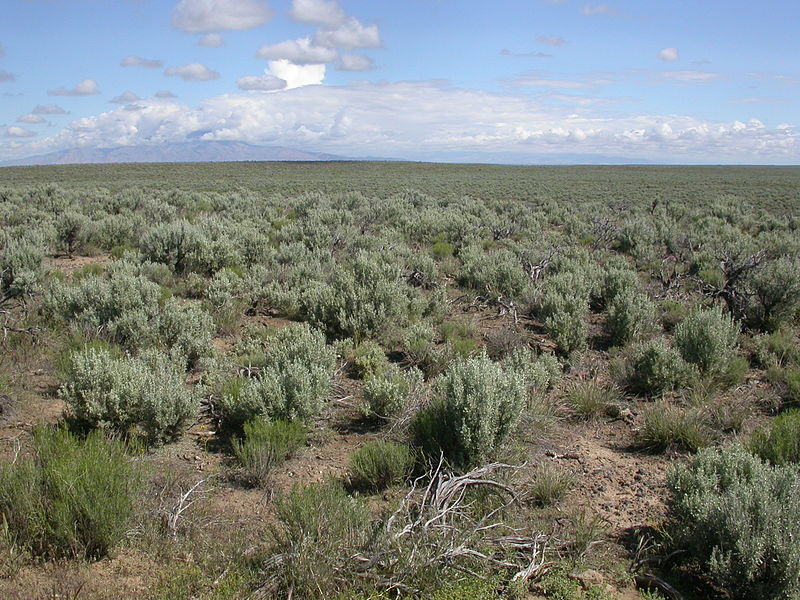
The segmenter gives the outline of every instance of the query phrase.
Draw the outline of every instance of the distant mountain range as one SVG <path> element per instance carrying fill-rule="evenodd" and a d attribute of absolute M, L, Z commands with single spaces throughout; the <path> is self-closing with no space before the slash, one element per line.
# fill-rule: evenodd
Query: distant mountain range
<path fill-rule="evenodd" d="M 277 146 L 260 146 L 234 141 L 196 141 L 192 142 L 109 148 L 90 147 L 69 149 L 48 154 L 1 162 L 0 166 L 18 166 L 43 165 L 117 163 L 162 162 L 290 161 L 326 161 L 355 160 L 346 157 L 329 154 L 303 151 Z"/>

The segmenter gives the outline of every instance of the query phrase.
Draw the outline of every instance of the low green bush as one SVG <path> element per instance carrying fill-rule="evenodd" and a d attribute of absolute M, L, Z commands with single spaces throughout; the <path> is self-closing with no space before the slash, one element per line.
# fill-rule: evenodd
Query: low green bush
<path fill-rule="evenodd" d="M 684 361 L 679 352 L 667 346 L 663 339 L 658 338 L 635 348 L 631 356 L 627 378 L 627 384 L 636 392 L 651 396 L 657 396 L 685 385 L 694 375 L 694 369 Z"/>
<path fill-rule="evenodd" d="M 472 359 L 455 361 L 434 383 L 434 397 L 432 403 L 418 414 L 412 426 L 417 444 L 428 454 L 437 457 L 441 451 L 453 465 L 465 468 L 479 464 L 509 436 L 527 403 L 528 389 L 524 375 L 513 369 L 504 369 L 484 355 Z"/>
<path fill-rule="evenodd" d="M 608 314 L 607 325 L 612 345 L 622 346 L 641 339 L 654 330 L 655 314 L 655 304 L 644 294 L 634 289 L 625 289 L 615 295 L 608 306 Z"/>
<path fill-rule="evenodd" d="M 376 492 L 401 483 L 410 475 L 414 462 L 414 456 L 411 450 L 405 445 L 383 440 L 375 440 L 369 442 L 351 454 L 349 473 L 351 485 L 356 489 L 372 492 Z"/>
<path fill-rule="evenodd" d="M 670 493 L 668 526 L 679 548 L 685 548 L 719 588 L 745 600 L 774 600 L 799 597 L 800 591 L 800 510 L 800 472 L 796 466 L 773 467 L 737 445 L 728 448 L 703 450 L 687 465 L 679 465 L 668 472 L 667 483 Z"/>
<path fill-rule="evenodd" d="M 270 338 L 263 341 L 263 363 L 257 366 L 258 372 L 253 378 L 233 380 L 238 384 L 229 388 L 215 404 L 221 429 L 232 434 L 240 431 L 244 423 L 255 418 L 263 418 L 267 420 L 298 420 L 306 422 L 317 416 L 324 406 L 331 388 L 336 359 L 335 351 L 327 344 L 322 333 L 305 325 L 297 325 L 280 329 Z"/>
<path fill-rule="evenodd" d="M 138 468 L 126 455 L 122 442 L 107 439 L 101 432 L 93 432 L 83 440 L 62 429 L 39 427 L 33 431 L 33 456 L 0 467 L 0 513 L 9 533 L 15 542 L 38 556 L 96 558 L 103 557 L 123 539 L 130 526 L 136 504 L 140 480 Z"/>
<path fill-rule="evenodd" d="M 307 434 L 302 424 L 295 422 L 280 421 L 268 422 L 260 419 L 256 419 L 243 424 L 243 438 L 233 438 L 232 447 L 234 454 L 245 470 L 245 477 L 252 485 L 263 485 L 268 479 L 269 475 L 275 467 L 289 458 L 306 442 Z"/>
<path fill-rule="evenodd" d="M 270 565 L 270 575 L 274 583 L 278 597 L 292 596 L 311 600 L 326 600 L 346 590 L 348 583 L 342 580 L 341 573 L 345 568 L 349 571 L 348 561 L 354 551 L 361 548 L 371 534 L 369 513 L 364 503 L 347 495 L 340 485 L 332 482 L 323 484 L 296 485 L 285 497 L 279 497 L 276 503 L 276 513 L 279 524 L 275 531 L 275 556 L 280 557 Z"/>
<path fill-rule="evenodd" d="M 756 349 L 756 358 L 758 365 L 765 369 L 776 368 L 784 368 L 793 364 L 800 362 L 800 349 L 796 343 L 791 331 L 783 329 L 770 333 L 753 337 Z"/>
<path fill-rule="evenodd" d="M 724 373 L 731 360 L 735 357 L 737 349 L 737 340 L 740 330 L 739 326 L 730 316 L 723 314 L 720 308 L 700 309 L 691 312 L 675 329 L 674 342 L 676 348 L 687 362 L 697 365 L 702 372 L 712 374 Z"/>
<path fill-rule="evenodd" d="M 750 442 L 750 449 L 755 454 L 774 465 L 782 465 L 800 462 L 800 409 L 790 409 L 777 416 L 764 426 L 754 432 Z"/>
<path fill-rule="evenodd" d="M 372 340 L 365 340 L 356 346 L 352 354 L 352 366 L 353 374 L 359 379 L 366 381 L 374 377 L 380 376 L 389 369 L 389 362 L 384 351 L 379 344 Z"/>
<path fill-rule="evenodd" d="M 421 392 L 423 383 L 423 378 L 420 370 L 413 367 L 404 371 L 392 369 L 378 377 L 374 377 L 366 382 L 363 389 L 363 395 L 365 403 L 365 413 L 369 416 L 373 416 L 383 419 L 391 419 L 399 417 L 409 405 L 413 398 Z"/>
<path fill-rule="evenodd" d="M 67 405 L 73 419 L 81 426 L 100 429 L 106 432 L 141 435 L 148 443 L 161 443 L 174 438 L 188 421 L 196 416 L 199 409 L 198 397 L 184 384 L 183 367 L 159 351 L 148 351 L 137 357 L 118 357 L 111 349 L 90 347 L 72 354 L 65 381 L 59 389 L 59 396 Z"/>

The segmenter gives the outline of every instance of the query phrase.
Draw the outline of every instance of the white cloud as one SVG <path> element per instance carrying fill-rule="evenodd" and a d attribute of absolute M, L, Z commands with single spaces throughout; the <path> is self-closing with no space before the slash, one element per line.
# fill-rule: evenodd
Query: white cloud
<path fill-rule="evenodd" d="M 591 16 L 601 14 L 614 14 L 618 12 L 607 4 L 607 3 L 597 4 L 598 5 L 590 4 L 586 4 L 582 9 L 582 14 L 586 16 Z"/>
<path fill-rule="evenodd" d="M 359 48 L 377 48 L 381 46 L 380 34 L 376 24 L 365 26 L 359 21 L 353 17 L 348 17 L 342 24 L 335 28 L 323 29 L 316 33 L 313 40 L 316 45 L 347 50 Z"/>
<path fill-rule="evenodd" d="M 335 1 L 315 0 L 292 0 L 292 4 L 289 15 L 293 20 L 298 22 L 307 23 L 332 29 L 337 28 L 345 22 L 346 16 L 343 10 L 339 7 Z"/>
<path fill-rule="evenodd" d="M 139 66 L 149 68 L 159 68 L 163 67 L 163 61 L 159 60 L 149 59 L 131 55 L 126 57 L 120 62 L 120 66 L 125 67 Z"/>
<path fill-rule="evenodd" d="M 31 113 L 19 117 L 16 120 L 16 122 L 28 124 L 39 124 L 47 122 L 41 116 Z"/>
<path fill-rule="evenodd" d="M 161 90 L 157 92 L 156 92 L 154 96 L 154 97 L 162 99 L 170 99 L 177 98 L 177 96 L 170 91 L 166 90 Z"/>
<path fill-rule="evenodd" d="M 13 74 L 3 70 L 0 70 L 0 82 L 13 82 L 15 81 L 15 77 Z"/>
<path fill-rule="evenodd" d="M 221 35 L 217 33 L 208 33 L 200 38 L 197 45 L 203 47 L 216 48 L 220 47 L 224 45 L 224 41 Z"/>
<path fill-rule="evenodd" d="M 97 87 L 97 82 L 92 79 L 84 79 L 73 88 L 71 89 L 67 89 L 63 87 L 48 91 L 48 95 L 55 96 L 83 96 L 92 95 L 100 93 Z"/>
<path fill-rule="evenodd" d="M 336 65 L 336 69 L 342 71 L 359 72 L 369 70 L 374 68 L 374 62 L 372 58 L 362 54 L 342 54 Z"/>
<path fill-rule="evenodd" d="M 312 44 L 311 39 L 307 37 L 293 40 L 289 40 L 276 44 L 267 46 L 263 46 L 258 50 L 257 55 L 259 58 L 275 60 L 280 59 L 285 59 L 299 65 L 304 65 L 328 63 L 332 62 L 337 59 L 338 53 L 333 49 Z"/>
<path fill-rule="evenodd" d="M 165 70 L 164 74 L 168 76 L 177 76 L 186 81 L 208 81 L 218 79 L 220 76 L 218 72 L 214 71 L 202 64 L 196 62 L 176 67 L 171 67 Z"/>
<path fill-rule="evenodd" d="M 536 37 L 536 41 L 543 44 L 553 46 L 555 47 L 564 45 L 568 43 L 565 39 L 560 36 L 554 35 L 541 35 Z"/>
<path fill-rule="evenodd" d="M 717 122 L 687 117 L 631 114 L 611 116 L 587 106 L 545 104 L 528 96 L 458 89 L 441 82 L 359 83 L 341 87 L 312 85 L 265 94 L 239 93 L 209 98 L 195 108 L 168 100 L 141 100 L 133 111 L 120 108 L 89 118 L 76 120 L 55 137 L 31 142 L 13 152 L 19 156 L 78 146 L 111 146 L 182 141 L 189 137 L 281 145 L 348 155 L 374 155 L 377 147 L 383 155 L 410 158 L 446 158 L 449 152 L 513 153 L 532 158 L 565 153 L 624 156 L 666 162 L 797 163 L 800 159 L 800 133 L 793 128 L 773 129 L 755 121 Z M 287 62 L 280 64 L 307 72 L 313 67 L 298 67 Z M 280 65 L 271 65 L 272 74 L 279 77 Z"/>
<path fill-rule="evenodd" d="M 249 76 L 238 78 L 236 81 L 238 87 L 243 90 L 256 91 L 275 91 L 287 88 L 287 81 L 270 74 L 266 74 L 261 76 Z"/>
<path fill-rule="evenodd" d="M 325 76 L 326 68 L 324 64 L 304 65 L 298 65 L 284 59 L 268 61 L 270 74 L 286 82 L 286 90 L 305 86 L 321 84 Z"/>
<path fill-rule="evenodd" d="M 141 100 L 134 92 L 130 91 L 125 91 L 125 92 L 117 96 L 108 102 L 122 104 L 127 104 Z"/>
<path fill-rule="evenodd" d="M 662 49 L 658 52 L 657 57 L 662 60 L 669 62 L 673 62 L 679 60 L 679 53 L 677 49 L 671 47 Z"/>
<path fill-rule="evenodd" d="M 37 105 L 31 112 L 32 114 L 41 115 L 47 114 L 48 115 L 59 115 L 66 114 L 65 110 L 59 106 L 55 105 Z"/>
<path fill-rule="evenodd" d="M 718 79 L 721 77 L 718 73 L 690 70 L 681 70 L 679 71 L 670 71 L 661 73 L 661 77 L 665 79 L 685 83 L 708 83 Z"/>
<path fill-rule="evenodd" d="M 7 128 L 5 133 L 5 137 L 10 138 L 25 138 L 34 137 L 38 134 L 34 132 L 21 127 L 12 126 Z"/>
<path fill-rule="evenodd" d="M 533 58 L 542 59 L 553 58 L 553 55 L 541 52 L 535 52 L 521 53 L 513 52 L 507 48 L 503 48 L 499 53 L 504 56 L 509 56 L 523 58 Z"/>
<path fill-rule="evenodd" d="M 246 30 L 258 27 L 267 23 L 271 20 L 273 14 L 266 2 L 259 0 L 182 0 L 174 7 L 172 15 L 172 25 L 176 28 L 191 33 L 200 33 L 224 30 Z"/>

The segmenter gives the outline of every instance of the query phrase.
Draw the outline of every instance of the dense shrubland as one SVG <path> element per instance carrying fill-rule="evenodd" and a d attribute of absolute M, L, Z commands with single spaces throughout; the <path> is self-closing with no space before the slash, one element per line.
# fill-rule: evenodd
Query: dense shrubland
<path fill-rule="evenodd" d="M 360 188 L 264 183 L 216 191 L 80 185 L 0 187 L 0 312 L 9 356 L 17 339 L 39 340 L 65 411 L 63 429 L 37 429 L 19 460 L 0 471 L 0 502 L 6 543 L 36 556 L 99 558 L 124 543 L 141 489 L 138 461 L 181 439 L 189 427 L 211 430 L 211 449 L 223 455 L 232 480 L 269 491 L 279 526 L 263 553 L 247 555 L 248 586 L 282 597 L 395 597 L 396 593 L 429 597 L 477 586 L 464 572 L 498 583 L 480 598 L 511 594 L 510 578 L 525 569 L 519 547 L 484 533 L 507 522 L 521 532 L 531 524 L 505 495 L 514 487 L 541 511 L 568 493 L 571 477 L 539 463 L 528 482 L 505 476 L 451 498 L 460 508 L 446 518 L 414 494 L 443 484 L 495 461 L 523 462 L 556 422 L 570 426 L 624 418 L 635 419 L 630 452 L 699 454 L 670 475 L 670 513 L 662 528 L 691 558 L 684 563 L 733 597 L 795 597 L 800 569 L 795 547 L 800 383 L 800 240 L 792 185 L 769 183 L 790 176 L 781 171 L 759 176 L 763 193 L 731 193 L 724 172 L 706 193 L 686 173 L 650 172 L 648 182 L 621 171 L 617 189 L 591 168 L 573 187 L 558 184 L 564 173 L 540 171 L 541 182 L 525 171 L 502 181 L 491 168 L 475 168 L 485 176 L 463 175 L 451 190 L 443 180 L 375 183 L 362 178 Z M 291 491 L 275 491 L 275 474 L 286 460 L 307 455 L 332 427 L 367 431 L 368 440 L 350 453 L 341 482 L 300 483 Z M 526 575 L 553 598 L 560 567 Z M 578 544 L 553 536 L 551 560 L 562 564 Z M 378 515 L 363 498 L 380 492 L 398 513 Z M 97 478 L 109 478 L 109 506 L 99 506 Z M 342 406 L 353 410 L 352 425 L 338 423 Z M 732 171 L 731 180 L 744 187 L 747 179 Z M 569 597 L 596 597 L 581 589 Z M 761 389 L 756 402 L 744 395 Z"/>

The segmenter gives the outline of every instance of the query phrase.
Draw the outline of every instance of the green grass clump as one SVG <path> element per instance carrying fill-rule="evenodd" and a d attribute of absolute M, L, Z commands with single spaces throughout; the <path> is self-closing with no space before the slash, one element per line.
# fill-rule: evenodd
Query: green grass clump
<path fill-rule="evenodd" d="M 278 465 L 290 457 L 306 442 L 307 436 L 306 430 L 300 423 L 283 421 L 266 422 L 260 419 L 255 419 L 244 424 L 243 429 L 244 435 L 242 439 L 234 438 L 232 442 L 233 452 L 245 470 L 246 479 L 254 485 L 262 485 L 266 482 L 271 471 Z"/>
<path fill-rule="evenodd" d="M 780 414 L 766 425 L 755 432 L 751 439 L 750 448 L 753 453 L 774 465 L 783 465 L 800 462 L 800 409 L 790 409 Z"/>
<path fill-rule="evenodd" d="M 574 478 L 570 473 L 550 463 L 540 463 L 533 471 L 531 480 L 524 487 L 524 500 L 535 506 L 542 507 L 554 504 L 564 497 L 573 484 Z"/>
<path fill-rule="evenodd" d="M 702 414 L 696 410 L 689 410 L 662 402 L 657 402 L 644 413 L 642 425 L 636 436 L 638 444 L 644 449 L 654 452 L 661 452 L 671 449 L 676 449 L 691 452 L 695 452 L 713 442 L 714 436 Z"/>
<path fill-rule="evenodd" d="M 383 440 L 375 440 L 367 443 L 352 454 L 350 461 L 350 481 L 354 488 L 365 491 L 376 492 L 401 483 L 409 476 L 414 462 L 414 456 L 411 450 L 405 445 Z"/>
<path fill-rule="evenodd" d="M 566 401 L 570 410 L 577 418 L 588 420 L 595 419 L 605 414 L 618 400 L 620 396 L 619 391 L 613 386 L 595 380 L 579 381 L 572 385 L 567 394 Z"/>
<path fill-rule="evenodd" d="M 0 468 L 0 513 L 14 541 L 36 555 L 47 557 L 78 557 L 92 559 L 104 557 L 123 537 L 128 529 L 136 506 L 140 480 L 138 468 L 128 457 L 122 442 L 106 439 L 101 432 L 93 432 L 84 440 L 62 429 L 39 427 L 33 431 L 33 456 Z"/>

